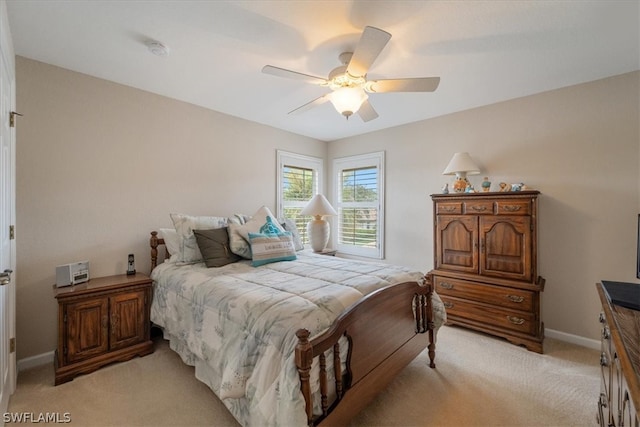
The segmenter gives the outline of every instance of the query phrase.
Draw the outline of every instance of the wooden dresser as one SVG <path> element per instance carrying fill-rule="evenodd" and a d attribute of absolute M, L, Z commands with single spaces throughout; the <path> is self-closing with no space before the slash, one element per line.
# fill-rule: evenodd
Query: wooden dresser
<path fill-rule="evenodd" d="M 640 426 L 640 362 L 640 311 L 613 304 L 610 297 L 617 290 L 604 287 L 608 284 L 605 282 L 596 284 L 603 310 L 600 316 L 601 328 L 601 340 L 602 346 L 600 360 L 602 374 L 600 396 L 598 402 L 597 418 L 599 426 L 634 427 Z M 636 288 L 638 301 L 640 301 L 640 284 L 627 284 Z"/>
<path fill-rule="evenodd" d="M 153 352 L 153 343 L 150 338 L 150 309 L 152 280 L 147 276 L 139 273 L 134 275 L 119 275 L 92 279 L 88 282 L 78 285 L 58 288 L 54 286 L 54 295 L 58 302 L 58 348 L 55 355 L 55 386 L 69 381 L 78 375 L 91 372 L 109 363 L 127 360 L 137 355 L 142 356 Z"/>
<path fill-rule="evenodd" d="M 443 194 L 432 195 L 434 214 L 434 266 L 433 275 L 435 288 L 445 304 L 449 324 L 456 324 L 505 338 L 514 344 L 523 345 L 530 350 L 543 353 L 544 326 L 541 321 L 540 306 L 540 294 L 544 289 L 545 280 L 537 275 L 537 209 L 538 191 L 520 191 L 522 192 Z"/>

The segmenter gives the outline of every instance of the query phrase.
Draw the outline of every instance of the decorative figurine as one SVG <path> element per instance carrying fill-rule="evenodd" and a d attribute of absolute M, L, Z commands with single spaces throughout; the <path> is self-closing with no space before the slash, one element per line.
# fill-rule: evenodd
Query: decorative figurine
<path fill-rule="evenodd" d="M 464 192 L 467 193 L 472 193 L 477 192 L 474 189 L 473 185 L 471 183 L 467 183 L 467 185 Z"/>
<path fill-rule="evenodd" d="M 515 183 L 517 184 L 511 184 L 511 191 L 517 192 L 521 191 L 522 187 L 525 184 L 519 183 Z"/>
<path fill-rule="evenodd" d="M 484 192 L 488 192 L 490 191 L 491 183 L 488 179 L 488 177 L 484 177 L 484 180 L 481 185 L 482 185 L 482 191 Z"/>
<path fill-rule="evenodd" d="M 499 185 L 499 191 L 502 192 L 508 192 L 511 190 L 511 186 L 509 184 L 502 182 Z"/>
<path fill-rule="evenodd" d="M 449 194 L 449 192 L 448 183 L 444 183 L 446 184 L 442 187 L 442 194 Z"/>

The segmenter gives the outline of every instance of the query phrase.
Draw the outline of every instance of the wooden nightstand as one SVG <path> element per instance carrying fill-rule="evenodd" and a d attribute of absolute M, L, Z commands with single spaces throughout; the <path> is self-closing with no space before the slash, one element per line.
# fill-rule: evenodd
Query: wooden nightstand
<path fill-rule="evenodd" d="M 92 279 L 86 283 L 78 285 L 58 288 L 54 285 L 54 295 L 58 302 L 58 347 L 56 351 L 54 363 L 56 385 L 72 380 L 76 375 L 89 373 L 109 363 L 128 360 L 136 356 L 143 356 L 153 352 L 153 343 L 150 339 L 150 311 L 152 280 L 147 276 L 139 273 L 134 275 L 119 275 Z"/>

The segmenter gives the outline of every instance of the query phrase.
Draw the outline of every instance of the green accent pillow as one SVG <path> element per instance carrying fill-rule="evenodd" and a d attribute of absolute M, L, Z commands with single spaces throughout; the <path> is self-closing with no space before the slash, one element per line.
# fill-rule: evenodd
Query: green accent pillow
<path fill-rule="evenodd" d="M 242 258 L 230 251 L 229 244 L 229 238 L 227 226 L 223 228 L 204 230 L 193 230 L 199 248 L 205 263 L 208 268 L 215 267 L 220 267 L 238 261 Z"/>

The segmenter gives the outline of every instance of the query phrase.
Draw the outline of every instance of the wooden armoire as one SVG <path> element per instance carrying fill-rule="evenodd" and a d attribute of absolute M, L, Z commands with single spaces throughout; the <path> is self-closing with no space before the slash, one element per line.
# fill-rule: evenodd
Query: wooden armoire
<path fill-rule="evenodd" d="M 513 343 L 539 353 L 543 353 L 544 326 L 541 320 L 540 295 L 544 288 L 545 280 L 537 274 L 537 219 L 538 191 L 432 194 L 434 214 L 434 268 L 432 272 L 435 289 L 445 304 L 448 324 L 459 325 L 504 338 Z"/>

